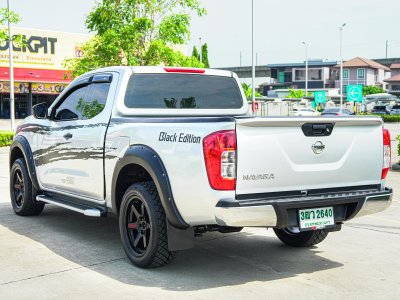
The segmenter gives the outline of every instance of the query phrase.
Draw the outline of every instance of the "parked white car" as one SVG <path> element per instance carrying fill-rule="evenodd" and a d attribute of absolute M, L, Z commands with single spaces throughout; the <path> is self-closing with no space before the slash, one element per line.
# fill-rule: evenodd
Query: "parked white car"
<path fill-rule="evenodd" d="M 317 116 L 320 114 L 317 111 L 312 108 L 308 108 L 305 107 L 301 108 L 294 108 L 290 111 L 290 115 L 293 116 Z"/>

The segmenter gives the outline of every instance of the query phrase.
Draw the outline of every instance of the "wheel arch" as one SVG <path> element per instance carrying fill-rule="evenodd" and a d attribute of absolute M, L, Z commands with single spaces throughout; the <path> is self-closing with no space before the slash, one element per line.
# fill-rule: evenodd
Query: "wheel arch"
<path fill-rule="evenodd" d="M 146 180 L 151 180 L 155 183 L 160 199 L 168 220 L 170 224 L 179 229 L 185 229 L 189 227 L 180 214 L 174 200 L 167 171 L 161 159 L 155 150 L 145 145 L 134 145 L 129 147 L 122 158 L 117 163 L 115 167 L 112 179 L 112 194 L 111 198 L 113 210 L 119 214 L 119 209 L 121 200 L 126 188 L 126 184 L 123 184 L 123 177 L 128 173 L 137 172 L 138 179 L 130 183 Z"/>
<path fill-rule="evenodd" d="M 14 139 L 13 143 L 10 147 L 9 162 L 9 166 L 10 170 L 15 160 L 21 158 L 26 162 L 27 167 L 29 176 L 35 189 L 40 190 L 37 178 L 36 168 L 34 162 L 33 154 L 30 146 L 28 141 L 25 137 L 21 135 L 17 135 Z"/>

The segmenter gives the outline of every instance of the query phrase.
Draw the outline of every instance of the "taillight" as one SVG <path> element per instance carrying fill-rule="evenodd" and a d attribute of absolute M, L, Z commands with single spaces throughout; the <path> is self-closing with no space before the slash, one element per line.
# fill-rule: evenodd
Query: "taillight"
<path fill-rule="evenodd" d="M 203 148 L 206 167 L 209 182 L 211 187 L 216 190 L 235 190 L 236 180 L 236 135 L 235 130 L 227 130 L 215 132 L 207 136 L 203 140 Z"/>
<path fill-rule="evenodd" d="M 390 133 L 388 129 L 383 128 L 383 157 L 382 174 L 381 179 L 385 179 L 388 173 L 390 167 L 391 161 L 391 148 Z"/>

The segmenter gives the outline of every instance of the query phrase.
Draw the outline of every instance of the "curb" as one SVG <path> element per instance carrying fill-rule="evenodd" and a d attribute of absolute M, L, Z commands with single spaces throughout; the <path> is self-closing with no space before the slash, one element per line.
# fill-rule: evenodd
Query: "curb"
<path fill-rule="evenodd" d="M 10 147 L 8 146 L 4 146 L 6 147 L 0 147 L 0 153 L 5 153 L 9 152 Z"/>

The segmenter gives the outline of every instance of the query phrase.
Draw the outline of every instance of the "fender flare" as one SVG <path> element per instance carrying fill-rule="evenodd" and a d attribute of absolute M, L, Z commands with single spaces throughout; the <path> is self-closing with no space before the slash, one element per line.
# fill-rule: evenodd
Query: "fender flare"
<path fill-rule="evenodd" d="M 13 151 L 15 148 L 19 148 L 23 154 L 27 167 L 29 176 L 33 185 L 36 190 L 40 190 L 40 187 L 37 178 L 36 168 L 34 163 L 34 159 L 32 151 L 28 141 L 25 137 L 21 135 L 17 135 L 14 139 L 14 140 L 10 148 L 9 160 L 10 168 L 11 169 L 13 161 L 11 160 Z"/>
<path fill-rule="evenodd" d="M 190 227 L 184 220 L 180 214 L 174 200 L 170 183 L 166 169 L 159 156 L 153 149 L 145 145 L 134 145 L 129 147 L 122 158 L 120 158 L 115 167 L 112 179 L 112 206 L 115 211 L 117 207 L 116 198 L 116 186 L 118 177 L 121 171 L 126 165 L 133 164 L 139 165 L 145 169 L 151 177 L 157 188 L 161 202 L 166 214 L 168 220 L 171 225 L 179 229 L 186 229 Z"/>

